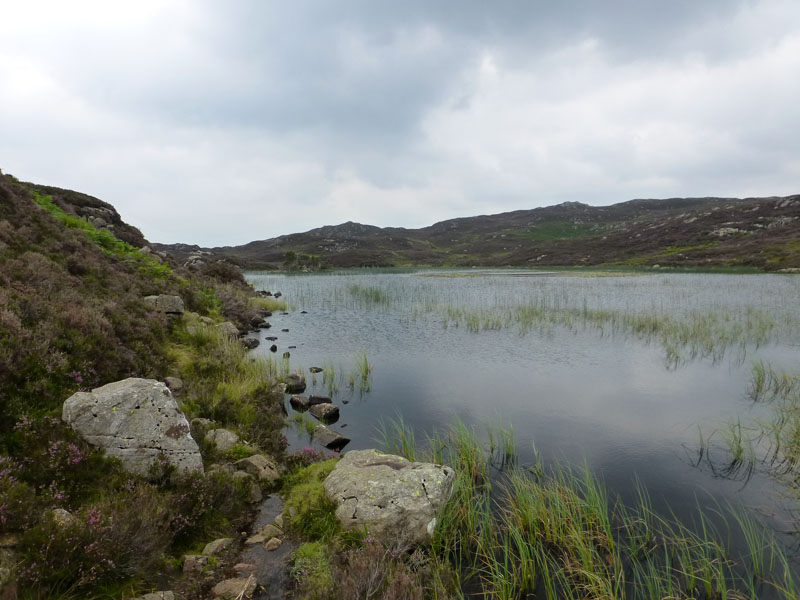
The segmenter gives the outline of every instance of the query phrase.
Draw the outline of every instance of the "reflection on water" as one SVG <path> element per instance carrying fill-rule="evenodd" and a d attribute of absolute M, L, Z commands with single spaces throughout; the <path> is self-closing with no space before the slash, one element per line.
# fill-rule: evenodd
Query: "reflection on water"
<path fill-rule="evenodd" d="M 329 393 L 331 382 L 307 371 L 312 366 L 332 368 L 339 389 L 333 397 L 342 415 L 335 426 L 353 440 L 347 449 L 375 447 L 378 422 L 400 415 L 415 430 L 417 440 L 452 423 L 456 416 L 485 436 L 486 426 L 512 424 L 522 463 L 534 461 L 534 442 L 545 463 L 587 464 L 622 500 L 633 499 L 637 480 L 648 489 L 656 507 L 690 520 L 697 507 L 742 506 L 758 513 L 777 531 L 792 530 L 790 502 L 775 479 L 757 471 L 748 482 L 719 476 L 706 461 L 697 461 L 702 437 L 732 421 L 765 417 L 769 407 L 752 403 L 746 394 L 753 361 L 763 361 L 785 368 L 797 368 L 800 339 L 797 299 L 800 295 L 800 279 L 787 276 L 677 275 L 663 274 L 629 277 L 520 276 L 516 274 L 471 271 L 392 274 L 333 274 L 296 276 L 250 273 L 247 278 L 257 289 L 280 290 L 295 310 L 269 318 L 277 334 L 278 356 L 291 345 L 290 368 L 305 371 L 311 393 Z M 349 382 L 365 352 L 373 369 L 368 393 Z M 540 307 L 532 327 L 519 327 L 519 307 Z M 711 353 L 686 351 L 695 343 L 715 346 Z M 293 434 L 291 441 L 296 447 L 310 444 L 305 434 Z M 701 324 L 673 335 L 672 328 L 689 321 Z M 661 329 L 643 332 L 637 328 L 652 322 Z M 667 338 L 681 360 L 670 360 Z M 485 319 L 472 327 L 468 316 L 476 314 Z M 255 352 L 270 352 L 264 343 Z"/>

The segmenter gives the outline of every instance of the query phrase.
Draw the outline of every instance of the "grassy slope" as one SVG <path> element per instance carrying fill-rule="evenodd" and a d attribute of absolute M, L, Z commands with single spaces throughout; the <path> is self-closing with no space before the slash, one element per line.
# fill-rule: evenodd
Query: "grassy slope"
<path fill-rule="evenodd" d="M 281 399 L 272 390 L 276 374 L 274 365 L 249 362 L 242 346 L 191 315 L 173 321 L 149 310 L 142 300 L 145 295 L 164 293 L 181 295 L 188 309 L 215 321 L 232 320 L 244 330 L 264 313 L 237 270 L 223 264 L 211 264 L 201 273 L 182 273 L 136 247 L 145 240 L 122 222 L 110 206 L 75 192 L 44 189 L 0 175 L 0 536 L 11 535 L 17 541 L 12 559 L 4 549 L 0 554 L 0 568 L 11 567 L 17 594 L 24 598 L 57 597 L 116 597 L 149 587 L 173 558 L 216 537 L 237 534 L 248 519 L 247 488 L 224 473 L 176 478 L 156 469 L 149 480 L 131 476 L 60 423 L 61 404 L 72 393 L 128 377 L 162 378 L 169 374 L 184 376 L 186 390 L 180 401 L 187 415 L 214 418 L 252 443 L 228 458 L 200 440 L 205 462 L 235 458 L 261 449 L 280 457 L 283 449 Z M 80 214 L 88 208 L 102 213 L 129 241 L 120 240 L 105 227 L 96 227 Z M 53 507 L 68 510 L 77 520 L 65 526 L 58 525 L 50 514 Z"/>

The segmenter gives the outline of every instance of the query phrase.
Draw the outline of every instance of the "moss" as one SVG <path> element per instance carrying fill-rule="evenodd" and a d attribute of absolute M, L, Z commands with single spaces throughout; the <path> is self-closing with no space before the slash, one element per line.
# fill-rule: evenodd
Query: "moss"
<path fill-rule="evenodd" d="M 283 511 L 284 521 L 288 527 L 308 539 L 317 540 L 331 540 L 340 529 L 335 514 L 335 504 L 326 494 L 322 482 L 333 469 L 338 459 L 330 459 L 300 469 L 286 478 L 283 490 L 286 499 Z"/>

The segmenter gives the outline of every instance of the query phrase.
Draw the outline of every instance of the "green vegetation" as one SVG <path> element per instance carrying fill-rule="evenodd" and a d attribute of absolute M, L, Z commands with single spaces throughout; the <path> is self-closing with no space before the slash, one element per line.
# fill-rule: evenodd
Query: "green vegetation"
<path fill-rule="evenodd" d="M 473 431 L 458 422 L 444 435 L 429 440 L 426 459 L 443 460 L 457 471 L 451 498 L 440 513 L 431 550 L 439 567 L 450 563 L 463 582 L 477 581 L 484 595 L 500 598 L 519 598 L 534 594 L 543 598 L 640 598 L 658 600 L 666 598 L 758 598 L 761 590 L 771 588 L 779 598 L 794 598 L 798 590 L 786 558 L 766 529 L 746 516 L 730 512 L 725 527 L 744 536 L 748 549 L 745 556 L 733 556 L 710 522 L 700 513 L 700 533 L 655 514 L 643 489 L 637 506 L 626 507 L 610 498 L 602 485 L 588 471 L 557 467 L 547 475 L 539 464 L 523 469 L 510 462 L 505 464 L 505 475 L 493 485 L 487 476 L 491 455 L 484 452 Z M 388 427 L 394 438 L 414 439 L 400 422 Z M 496 432 L 493 436 L 511 440 L 514 434 Z M 515 450 L 507 445 L 501 453 L 515 456 Z M 393 442 L 388 450 L 395 451 L 403 447 Z"/>
<path fill-rule="evenodd" d="M 525 231 L 515 231 L 508 234 L 522 239 L 534 241 L 548 241 L 562 239 L 567 239 L 599 235 L 606 231 L 607 227 L 600 226 L 586 223 L 574 223 L 567 221 L 552 221 L 536 225 Z"/>
<path fill-rule="evenodd" d="M 283 511 L 284 523 L 292 530 L 302 535 L 305 539 L 318 540 L 330 540 L 339 530 L 339 525 L 334 513 L 335 505 L 325 493 L 322 482 L 335 466 L 337 459 L 331 459 L 313 464 L 299 469 L 287 478 L 284 484 L 284 494 L 286 499 Z"/>
<path fill-rule="evenodd" d="M 51 197 L 33 192 L 33 200 L 57 220 L 65 224 L 68 228 L 83 231 L 89 239 L 103 250 L 107 255 L 123 261 L 128 261 L 136 265 L 139 270 L 147 276 L 157 280 L 162 280 L 171 275 L 172 271 L 169 265 L 152 256 L 141 253 L 138 248 L 118 239 L 109 231 L 105 229 L 98 229 L 86 220 L 79 217 L 68 214 L 54 203 Z"/>

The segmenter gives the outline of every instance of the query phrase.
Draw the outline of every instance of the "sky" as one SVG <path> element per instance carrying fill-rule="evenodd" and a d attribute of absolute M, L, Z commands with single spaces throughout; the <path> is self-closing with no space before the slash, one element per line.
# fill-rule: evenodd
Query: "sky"
<path fill-rule="evenodd" d="M 456 0 L 236 0 L 38 1 L 0 0 L 0 169 L 23 180 L 78 190 L 108 201 L 152 242 L 231 246 L 351 220 L 380 226 L 423 227 L 444 219 L 533 208 L 572 200 L 600 206 L 633 199 L 690 196 L 743 197 L 800 194 L 800 3 L 796 0 L 499 0 L 495 2 Z"/>

